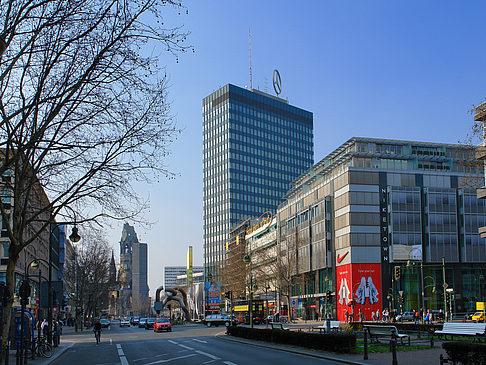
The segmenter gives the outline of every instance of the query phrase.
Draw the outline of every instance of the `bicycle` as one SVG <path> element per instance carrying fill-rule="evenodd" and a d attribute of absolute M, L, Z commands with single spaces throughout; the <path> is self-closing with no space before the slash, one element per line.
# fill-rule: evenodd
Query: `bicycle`
<path fill-rule="evenodd" d="M 51 344 L 47 343 L 46 338 L 47 337 L 41 337 L 39 338 L 35 338 L 34 342 L 33 342 L 32 346 L 28 346 L 26 349 L 27 354 L 31 353 L 29 354 L 31 355 L 26 357 L 31 358 L 33 357 L 32 351 L 33 352 L 38 356 L 36 357 L 41 357 L 50 358 L 52 355 L 52 348 Z"/>

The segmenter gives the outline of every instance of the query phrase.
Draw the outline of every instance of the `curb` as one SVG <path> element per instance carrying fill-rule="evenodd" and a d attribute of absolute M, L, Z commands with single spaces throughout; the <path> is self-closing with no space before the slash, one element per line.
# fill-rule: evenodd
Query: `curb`
<path fill-rule="evenodd" d="M 71 342 L 70 344 L 65 347 L 62 348 L 54 354 L 53 355 L 51 358 L 47 359 L 40 363 L 38 364 L 49 364 L 54 361 L 62 355 L 68 350 L 75 345 L 75 342 Z"/>
<path fill-rule="evenodd" d="M 218 335 L 214 336 L 219 339 L 224 341 L 235 342 L 258 347 L 271 349 L 279 351 L 286 352 L 317 358 L 339 362 L 346 364 L 359 365 L 370 365 L 370 362 L 361 362 L 353 360 L 336 357 L 329 355 L 322 354 L 305 351 L 293 348 L 287 348 L 285 347 L 272 345 L 261 342 L 254 341 L 232 337 L 228 335 Z"/>

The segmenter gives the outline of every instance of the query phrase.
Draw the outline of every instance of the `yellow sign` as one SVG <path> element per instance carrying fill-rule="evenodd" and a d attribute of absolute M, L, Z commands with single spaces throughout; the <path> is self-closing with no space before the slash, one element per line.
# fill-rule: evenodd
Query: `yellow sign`
<path fill-rule="evenodd" d="M 248 305 L 238 305 L 240 306 L 235 306 L 233 307 L 233 311 L 238 312 L 244 311 L 248 311 Z"/>
<path fill-rule="evenodd" d="M 192 285 L 193 279 L 193 247 L 191 246 L 188 247 L 187 256 L 187 263 L 186 268 L 187 284 L 188 286 Z"/>
<path fill-rule="evenodd" d="M 269 212 L 265 213 L 259 218 L 261 219 L 260 222 L 250 228 L 246 231 L 246 234 L 250 234 L 258 229 L 262 227 L 266 224 L 268 224 L 271 222 L 272 218 L 271 213 Z M 268 214 L 268 216 L 264 216 L 267 214 Z"/>
<path fill-rule="evenodd" d="M 476 302 L 476 310 L 479 310 L 484 311 L 485 305 L 484 306 L 485 302 Z"/>

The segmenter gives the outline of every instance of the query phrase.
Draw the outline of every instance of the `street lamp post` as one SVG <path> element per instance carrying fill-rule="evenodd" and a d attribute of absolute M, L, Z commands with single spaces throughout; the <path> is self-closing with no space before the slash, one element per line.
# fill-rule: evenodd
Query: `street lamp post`
<path fill-rule="evenodd" d="M 49 240 L 48 265 L 48 335 L 47 339 L 48 343 L 52 345 L 52 337 L 53 305 L 52 280 L 52 252 L 53 244 L 52 240 L 53 232 L 53 227 L 57 227 L 66 223 L 60 223 L 54 222 L 54 218 L 52 216 L 51 218 L 49 234 Z M 78 228 L 74 225 L 71 235 L 69 237 L 71 241 L 75 243 L 78 242 L 81 238 L 78 233 Z"/>
<path fill-rule="evenodd" d="M 445 321 L 446 323 L 448 318 L 447 307 L 447 302 L 446 291 L 447 287 L 445 271 L 445 257 L 442 257 L 442 262 L 443 280 L 443 286 L 444 304 Z"/>
<path fill-rule="evenodd" d="M 243 260 L 245 263 L 250 265 L 250 293 L 249 302 L 249 314 L 250 328 L 253 328 L 253 284 L 252 269 L 252 265 L 251 258 L 249 255 L 245 255 Z"/>

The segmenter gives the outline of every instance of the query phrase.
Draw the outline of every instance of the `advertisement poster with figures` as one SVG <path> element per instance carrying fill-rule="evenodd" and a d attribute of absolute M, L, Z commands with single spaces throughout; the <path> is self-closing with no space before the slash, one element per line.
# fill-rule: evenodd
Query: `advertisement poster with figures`
<path fill-rule="evenodd" d="M 372 320 L 372 312 L 376 313 L 377 309 L 380 313 L 382 309 L 381 277 L 380 264 L 349 264 L 340 266 L 336 268 L 337 287 L 337 304 L 338 320 L 346 321 L 346 311 L 350 318 L 354 311 L 354 321 L 360 321 L 359 314 L 363 315 L 363 320 Z M 352 300 L 354 300 L 354 310 L 353 312 Z"/>
<path fill-rule="evenodd" d="M 206 302 L 209 307 L 219 307 L 221 294 L 220 283 L 218 282 L 207 282 L 205 283 L 206 293 Z"/>

